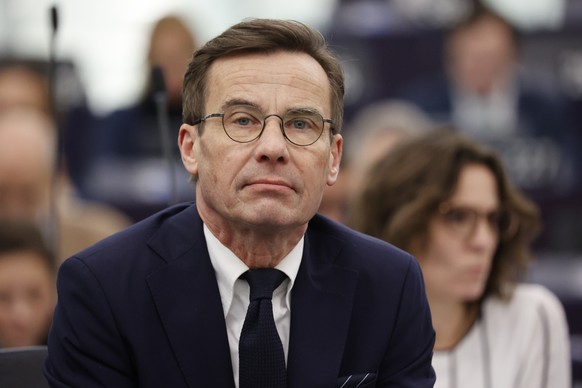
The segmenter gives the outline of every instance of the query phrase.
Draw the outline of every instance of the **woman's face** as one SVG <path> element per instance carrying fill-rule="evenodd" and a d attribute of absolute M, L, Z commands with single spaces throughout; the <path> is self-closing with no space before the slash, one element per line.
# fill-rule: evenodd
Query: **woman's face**
<path fill-rule="evenodd" d="M 415 252 L 423 270 L 429 298 L 438 298 L 462 303 L 476 301 L 483 293 L 490 271 L 492 260 L 499 241 L 498 225 L 500 205 L 496 180 L 490 169 L 480 164 L 470 164 L 461 169 L 457 186 L 453 194 L 439 209 L 429 223 L 426 243 L 419 252 Z"/>

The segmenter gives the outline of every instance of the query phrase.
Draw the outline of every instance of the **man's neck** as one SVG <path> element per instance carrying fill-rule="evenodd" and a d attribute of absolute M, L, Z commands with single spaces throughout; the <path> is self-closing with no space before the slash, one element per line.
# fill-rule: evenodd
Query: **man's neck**
<path fill-rule="evenodd" d="M 307 225 L 286 229 L 269 227 L 259 228 L 253 226 L 245 227 L 233 227 L 223 222 L 219 223 L 208 220 L 203 217 L 203 221 L 210 231 L 222 244 L 228 248 L 241 260 L 250 268 L 273 268 L 288 255 L 291 250 L 298 244 L 307 229 Z"/>

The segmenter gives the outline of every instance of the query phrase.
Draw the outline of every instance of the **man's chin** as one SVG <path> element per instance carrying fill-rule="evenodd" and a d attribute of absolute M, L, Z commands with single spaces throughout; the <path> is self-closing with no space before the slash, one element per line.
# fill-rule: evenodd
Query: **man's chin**
<path fill-rule="evenodd" d="M 249 206 L 245 211 L 245 218 L 248 223 L 255 227 L 262 228 L 269 228 L 274 229 L 296 226 L 307 223 L 308 219 L 309 218 L 301 217 L 297 207 L 287 206 L 285 204 L 277 203 L 266 204 L 264 203 L 259 206 Z"/>

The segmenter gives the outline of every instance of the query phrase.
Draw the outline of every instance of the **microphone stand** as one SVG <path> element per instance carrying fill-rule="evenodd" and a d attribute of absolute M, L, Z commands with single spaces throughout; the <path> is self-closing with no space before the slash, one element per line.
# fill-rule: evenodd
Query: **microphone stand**
<path fill-rule="evenodd" d="M 167 94 L 165 88 L 165 83 L 163 73 L 159 67 L 153 67 L 151 77 L 152 75 L 152 83 L 153 97 L 156 107 L 158 122 L 158 126 L 160 133 L 160 137 L 163 155 L 167 162 L 169 178 L 170 192 L 168 203 L 170 205 L 176 204 L 178 200 L 177 197 L 177 187 L 175 167 L 172 155 L 171 145 L 169 137 L 169 122 L 167 100 Z"/>
<path fill-rule="evenodd" d="M 56 130 L 55 139 L 55 159 L 50 190 L 49 207 L 49 217 L 47 221 L 47 243 L 56 255 L 61 255 L 58 251 L 59 243 L 59 233 L 58 194 L 60 182 L 60 175 L 64 157 L 64 137 L 60 129 L 57 111 L 56 94 L 56 72 L 57 68 L 56 57 L 56 37 L 58 29 L 58 12 L 55 4 L 50 9 L 50 24 L 51 30 L 49 46 L 48 81 L 50 107 L 53 121 Z"/>

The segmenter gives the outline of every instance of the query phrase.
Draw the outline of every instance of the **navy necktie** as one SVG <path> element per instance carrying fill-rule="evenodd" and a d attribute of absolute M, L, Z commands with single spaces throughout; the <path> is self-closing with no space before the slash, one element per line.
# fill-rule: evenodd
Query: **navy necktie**
<path fill-rule="evenodd" d="M 279 286 L 286 277 L 284 273 L 278 270 L 270 268 L 262 268 L 247 271 L 242 277 L 250 284 L 250 302 L 243 326 L 239 342 L 239 388 L 286 388 L 286 371 L 284 351 L 273 317 L 272 298 L 273 291 Z"/>

